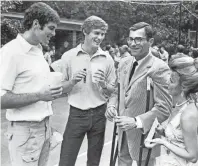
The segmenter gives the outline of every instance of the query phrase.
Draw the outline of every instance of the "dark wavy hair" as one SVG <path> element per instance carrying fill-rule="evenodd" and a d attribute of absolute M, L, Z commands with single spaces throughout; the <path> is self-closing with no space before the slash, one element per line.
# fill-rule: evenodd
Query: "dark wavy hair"
<path fill-rule="evenodd" d="M 153 29 L 151 25 L 145 22 L 140 22 L 133 25 L 133 26 L 128 29 L 134 31 L 135 31 L 139 29 L 144 28 L 145 29 L 145 33 L 147 38 L 147 40 L 151 38 L 153 38 L 154 33 Z"/>
<path fill-rule="evenodd" d="M 183 91 L 184 93 L 187 98 L 191 98 L 195 93 L 196 99 L 197 99 L 196 93 L 198 92 L 198 57 L 197 59 L 193 59 L 193 58 L 188 56 L 184 54 L 174 54 L 176 55 L 172 55 L 170 60 L 169 61 L 169 65 L 172 70 L 172 71 L 177 72 L 180 77 L 181 87 L 182 85 Z"/>
<path fill-rule="evenodd" d="M 91 16 L 87 18 L 84 22 L 81 28 L 82 32 L 84 30 L 85 33 L 89 34 L 91 31 L 91 30 L 96 29 L 101 29 L 107 31 L 108 29 L 108 25 L 104 20 L 99 17 L 95 16 Z"/>
<path fill-rule="evenodd" d="M 60 18 L 57 12 L 48 5 L 42 2 L 37 2 L 39 3 L 35 3 L 28 8 L 25 12 L 23 24 L 25 30 L 29 30 L 32 26 L 34 20 L 38 20 L 39 23 L 41 27 L 42 30 L 44 26 L 44 25 L 50 22 L 52 22 L 58 24 L 60 22 Z"/>

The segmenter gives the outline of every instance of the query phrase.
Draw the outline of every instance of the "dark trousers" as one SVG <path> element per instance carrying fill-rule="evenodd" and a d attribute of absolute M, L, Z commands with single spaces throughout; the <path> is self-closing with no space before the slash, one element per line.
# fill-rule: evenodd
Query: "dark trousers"
<path fill-rule="evenodd" d="M 87 166 L 99 166 L 100 158 L 104 143 L 104 139 L 106 123 L 105 113 L 106 109 L 106 104 L 95 108 L 87 110 L 81 110 L 77 108 L 70 106 L 70 113 L 64 134 L 61 149 L 60 159 L 59 166 L 74 166 L 76 161 L 77 156 L 81 145 L 84 138 L 85 134 L 87 134 L 88 141 Z"/>

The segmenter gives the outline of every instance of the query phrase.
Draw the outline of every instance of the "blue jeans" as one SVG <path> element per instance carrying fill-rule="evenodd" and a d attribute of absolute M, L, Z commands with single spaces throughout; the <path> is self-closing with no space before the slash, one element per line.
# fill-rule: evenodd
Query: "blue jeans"
<path fill-rule="evenodd" d="M 105 113 L 106 109 L 106 104 L 95 108 L 87 110 L 81 110 L 77 108 L 70 106 L 70 113 L 67 124 L 64 134 L 61 149 L 60 159 L 59 166 L 74 166 L 76 161 L 77 156 L 81 145 L 84 138 L 85 134 L 87 134 L 88 141 L 87 166 L 99 166 L 100 158 L 104 143 L 104 139 L 106 123 Z"/>

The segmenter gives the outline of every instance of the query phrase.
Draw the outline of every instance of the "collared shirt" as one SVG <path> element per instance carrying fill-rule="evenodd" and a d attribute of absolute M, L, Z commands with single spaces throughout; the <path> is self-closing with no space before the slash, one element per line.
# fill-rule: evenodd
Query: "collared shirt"
<path fill-rule="evenodd" d="M 63 73 L 64 76 L 66 81 L 68 81 L 72 79 L 72 77 L 77 71 L 81 70 L 86 69 L 87 73 L 86 77 L 86 81 L 85 83 L 83 79 L 75 85 L 74 86 L 70 92 L 68 96 L 68 103 L 73 106 L 80 109 L 84 110 L 97 107 L 107 102 L 109 95 L 105 94 L 103 89 L 97 83 L 93 83 L 92 78 L 92 74 L 93 68 L 97 66 L 104 71 L 106 80 L 106 83 L 110 86 L 114 87 L 116 78 L 114 65 L 114 61 L 108 53 L 104 51 L 100 48 L 97 51 L 92 57 L 87 53 L 83 50 L 81 44 L 77 46 L 77 47 L 70 50 L 63 54 L 62 58 L 63 70 L 64 68 Z"/>
<path fill-rule="evenodd" d="M 121 59 L 122 58 L 130 57 L 132 55 L 130 53 L 126 51 L 126 52 L 121 55 Z"/>
<path fill-rule="evenodd" d="M 0 68 L 1 96 L 7 92 L 7 91 L 11 91 L 16 94 L 33 93 L 38 92 L 46 84 L 47 76 L 50 72 L 48 64 L 44 58 L 41 45 L 35 46 L 29 44 L 19 33 L 17 38 L 8 43 L 1 48 L 0 51 L 2 63 Z M 11 109 L 7 109 L 6 117 L 10 121 L 40 121 L 44 119 L 44 118 L 53 114 L 51 106 L 51 102 L 40 101 L 23 107 Z"/>

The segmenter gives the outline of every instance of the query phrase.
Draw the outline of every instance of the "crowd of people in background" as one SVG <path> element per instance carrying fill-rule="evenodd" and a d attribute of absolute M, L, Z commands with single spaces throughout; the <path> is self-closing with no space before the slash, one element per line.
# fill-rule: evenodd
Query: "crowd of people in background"
<path fill-rule="evenodd" d="M 186 47 L 183 45 L 179 44 L 174 47 L 170 48 L 166 48 L 166 45 L 162 44 L 160 44 L 152 46 L 150 50 L 154 56 L 164 61 L 168 64 L 168 62 L 172 54 L 173 55 L 178 53 L 182 53 L 189 56 L 193 58 L 197 58 L 198 56 L 198 48 L 192 47 L 194 46 L 188 47 L 190 46 Z M 130 49 L 129 49 L 127 44 L 120 45 L 118 46 L 117 44 L 113 44 L 111 45 L 109 44 L 104 47 L 103 46 L 103 50 L 107 51 L 112 57 L 113 58 L 116 65 L 114 66 L 118 66 L 119 61 L 123 58 L 125 58 L 129 56 L 131 56 Z"/>
<path fill-rule="evenodd" d="M 43 51 L 44 57 L 48 64 L 51 65 L 55 60 L 55 46 L 50 47 L 48 46 L 43 46 Z"/>

